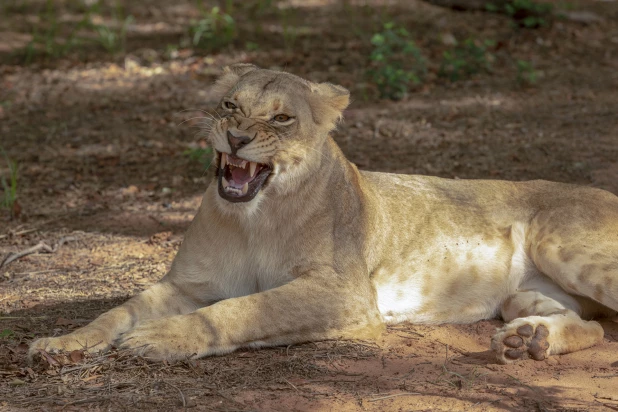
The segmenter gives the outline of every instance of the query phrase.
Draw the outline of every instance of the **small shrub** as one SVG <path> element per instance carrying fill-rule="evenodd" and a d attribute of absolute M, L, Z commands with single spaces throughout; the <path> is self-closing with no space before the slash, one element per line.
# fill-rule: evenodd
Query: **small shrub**
<path fill-rule="evenodd" d="M 114 12 L 115 27 L 92 23 L 92 15 L 99 12 L 100 2 L 96 1 L 84 10 L 82 18 L 69 29 L 58 23 L 56 6 L 54 0 L 47 0 L 43 11 L 39 13 L 40 23 L 34 26 L 32 33 L 32 39 L 24 49 L 25 64 L 29 63 L 38 55 L 55 58 L 64 56 L 83 42 L 91 44 L 95 41 L 109 52 L 114 54 L 124 49 L 127 28 L 133 20 L 132 15 L 123 19 L 121 7 L 117 6 Z M 81 32 L 95 32 L 94 40 L 91 36 L 78 36 Z"/>
<path fill-rule="evenodd" d="M 24 49 L 24 59 L 26 64 L 30 63 L 38 54 L 56 58 L 64 56 L 78 44 L 80 40 L 76 34 L 81 30 L 87 28 L 91 25 L 91 13 L 98 4 L 97 2 L 85 12 L 81 20 L 67 33 L 58 22 L 57 17 L 57 12 L 53 0 L 47 0 L 43 11 L 39 15 L 40 23 L 36 24 L 32 31 L 32 39 Z"/>
<path fill-rule="evenodd" d="M 220 48 L 227 45 L 233 41 L 236 35 L 236 28 L 234 19 L 228 14 L 221 11 L 219 7 L 213 7 L 209 12 L 204 11 L 201 19 L 193 24 L 189 30 L 192 46 L 208 50 L 212 50 Z"/>
<path fill-rule="evenodd" d="M 32 39 L 25 48 L 25 59 L 26 63 L 30 63 L 36 55 L 40 53 L 48 56 L 57 57 L 64 55 L 71 47 L 74 41 L 72 37 L 59 39 L 60 29 L 57 19 L 57 13 L 52 0 L 47 0 L 44 10 L 40 12 L 38 16 L 41 23 L 35 25 L 32 31 Z"/>
<path fill-rule="evenodd" d="M 208 147 L 205 148 L 199 147 L 195 148 L 189 148 L 183 153 L 188 156 L 190 160 L 200 162 L 204 169 L 208 169 L 213 161 L 213 152 L 212 148 Z"/>
<path fill-rule="evenodd" d="M 370 56 L 372 67 L 368 72 L 373 81 L 378 87 L 381 97 L 397 100 L 403 98 L 407 93 L 410 86 L 417 85 L 422 82 L 426 73 L 426 61 L 418 47 L 409 37 L 409 33 L 404 28 L 396 27 L 394 23 L 385 23 L 383 32 L 374 34 L 370 40 L 374 48 Z"/>
<path fill-rule="evenodd" d="M 2 329 L 4 330 L 0 331 L 0 339 L 5 338 L 9 338 L 13 336 L 14 336 L 14 332 L 12 330 L 8 329 Z"/>
<path fill-rule="evenodd" d="M 109 26 L 101 24 L 92 24 L 91 26 L 97 35 L 96 41 L 109 53 L 114 54 L 124 50 L 126 39 L 126 34 L 128 27 L 133 21 L 133 16 L 130 15 L 125 17 L 122 9 L 118 4 L 113 14 L 114 26 Z"/>
<path fill-rule="evenodd" d="M 279 12 L 278 13 L 279 20 L 281 24 L 285 50 L 289 52 L 294 51 L 297 40 L 299 36 L 304 30 L 302 27 L 300 27 L 295 23 L 297 19 L 295 9 L 287 8 L 278 8 Z"/>
<path fill-rule="evenodd" d="M 255 51 L 259 50 L 259 46 L 257 43 L 248 41 L 245 44 L 245 49 L 248 51 Z"/>
<path fill-rule="evenodd" d="M 517 83 L 521 85 L 531 84 L 535 84 L 538 79 L 538 73 L 531 62 L 524 60 L 516 60 L 517 74 Z"/>
<path fill-rule="evenodd" d="M 483 42 L 478 42 L 472 39 L 467 39 L 461 44 L 456 46 L 451 50 L 444 51 L 442 62 L 438 74 L 441 77 L 446 77 L 451 81 L 455 81 L 470 77 L 472 75 L 481 72 L 487 72 L 491 70 L 491 65 L 493 60 L 493 56 L 487 49 L 495 44 L 491 41 L 487 40 Z"/>
<path fill-rule="evenodd" d="M 513 0 L 511 1 L 499 6 L 493 3 L 487 3 L 485 8 L 489 11 L 505 14 L 511 18 L 518 26 L 526 28 L 535 28 L 547 26 L 551 13 L 553 9 L 553 5 L 549 3 L 540 3 L 533 0 Z"/>

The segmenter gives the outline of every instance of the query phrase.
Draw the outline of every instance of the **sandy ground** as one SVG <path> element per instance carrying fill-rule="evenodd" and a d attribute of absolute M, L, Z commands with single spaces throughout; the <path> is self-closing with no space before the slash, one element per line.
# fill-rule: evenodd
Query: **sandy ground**
<path fill-rule="evenodd" d="M 242 350 L 229 355 L 175 364 L 152 364 L 121 352 L 92 357 L 77 353 L 28 365 L 24 357 L 28 342 L 37 337 L 65 333 L 80 326 L 153 283 L 166 273 L 212 173 L 184 154 L 187 149 L 199 147 L 194 118 L 217 103 L 208 98 L 210 87 L 221 66 L 240 60 L 287 70 L 316 81 L 330 81 L 350 88 L 355 99 L 334 136 L 350 159 L 363 169 L 462 178 L 525 180 L 540 178 L 600 187 L 618 194 L 618 2 L 573 2 L 574 9 L 592 11 L 603 19 L 590 24 L 558 19 L 549 27 L 536 30 L 514 29 L 503 15 L 455 12 L 415 1 L 347 3 L 297 2 L 284 13 L 290 24 L 307 29 L 293 39 L 283 40 L 281 12 L 267 11 L 260 15 L 260 31 L 249 17 L 238 14 L 239 38 L 259 43 L 258 50 L 247 51 L 242 40 L 214 54 L 181 48 L 171 56 L 165 45 L 181 41 L 187 23 L 198 14 L 192 2 L 184 1 L 126 5 L 136 20 L 128 34 L 127 53 L 113 56 L 93 47 L 63 57 L 22 64 L 18 51 L 29 38 L 29 26 L 42 6 L 34 0 L 25 8 L 6 6 L 2 11 L 12 18 L 0 20 L 0 108 L 0 145 L 19 165 L 19 218 L 10 220 L 9 212 L 0 208 L 0 258 L 39 244 L 60 245 L 54 253 L 32 253 L 0 269 L 0 410 L 228 410 L 293 411 L 524 410 L 557 411 L 618 410 L 618 325 L 604 320 L 605 340 L 598 347 L 540 362 L 528 361 L 506 366 L 496 364 L 488 352 L 491 335 L 502 322 L 492 319 L 469 325 L 398 325 L 376 342 L 324 342 L 260 350 Z M 444 35 L 496 39 L 494 70 L 453 84 L 438 78 L 432 65 L 428 81 L 399 102 L 380 100 L 364 74 L 371 49 L 368 39 L 386 18 L 404 25 L 431 59 L 442 55 Z M 540 77 L 535 85 L 518 85 L 513 59 L 532 60 Z M 67 22 L 76 13 L 69 2 L 61 2 Z M 9 173 L 1 158 L 0 176 Z"/>

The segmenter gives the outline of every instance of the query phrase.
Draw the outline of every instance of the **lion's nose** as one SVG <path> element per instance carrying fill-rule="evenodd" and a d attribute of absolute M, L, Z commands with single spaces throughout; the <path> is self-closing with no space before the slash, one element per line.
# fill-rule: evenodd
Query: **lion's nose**
<path fill-rule="evenodd" d="M 238 150 L 250 143 L 252 139 L 250 137 L 246 136 L 235 136 L 229 131 L 227 131 L 227 135 L 229 144 L 233 154 L 235 155 Z"/>

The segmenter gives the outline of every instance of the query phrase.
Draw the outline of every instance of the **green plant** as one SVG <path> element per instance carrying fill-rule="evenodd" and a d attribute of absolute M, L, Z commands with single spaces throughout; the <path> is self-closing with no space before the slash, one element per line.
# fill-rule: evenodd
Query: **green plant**
<path fill-rule="evenodd" d="M 208 50 L 213 50 L 224 46 L 232 42 L 236 36 L 236 27 L 234 19 L 228 14 L 221 11 L 219 7 L 214 7 L 209 11 L 202 10 L 202 18 L 190 26 L 189 31 L 192 45 L 196 47 Z"/>
<path fill-rule="evenodd" d="M 52 0 L 47 0 L 44 10 L 39 14 L 40 24 L 35 25 L 32 32 L 32 39 L 25 48 L 25 57 L 26 63 L 30 63 L 36 54 L 40 52 L 50 56 L 56 57 L 64 54 L 70 47 L 73 39 L 69 38 L 63 42 L 58 39 L 59 27 L 57 20 L 56 11 Z"/>
<path fill-rule="evenodd" d="M 10 210 L 12 215 L 14 214 L 14 207 L 17 200 L 17 188 L 18 166 L 17 162 L 10 159 L 4 150 L 0 149 L 6 161 L 9 172 L 9 176 L 8 180 L 4 176 L 0 177 L 0 182 L 2 186 L 3 192 L 2 198 L 0 200 L 0 207 Z"/>
<path fill-rule="evenodd" d="M 471 39 L 467 39 L 461 44 L 456 45 L 453 49 L 445 51 L 443 55 L 443 59 L 438 74 L 441 77 L 445 77 L 452 81 L 456 81 L 470 76 L 483 71 L 490 71 L 493 58 L 493 56 L 487 49 L 495 44 L 493 41 L 487 40 L 480 42 Z"/>
<path fill-rule="evenodd" d="M 14 335 L 14 333 L 12 330 L 8 329 L 2 329 L 4 330 L 0 331 L 0 338 L 8 338 Z"/>
<path fill-rule="evenodd" d="M 97 36 L 96 40 L 108 53 L 115 54 L 124 50 L 126 39 L 126 34 L 128 26 L 133 22 L 133 16 L 130 15 L 125 17 L 122 7 L 117 3 L 113 13 L 113 18 L 114 22 L 113 26 L 109 26 L 101 24 L 91 24 L 92 29 L 96 32 Z"/>
<path fill-rule="evenodd" d="M 403 98 L 411 85 L 417 85 L 421 83 L 426 73 L 426 62 L 420 50 L 409 37 L 409 33 L 404 28 L 398 27 L 391 22 L 384 24 L 384 31 L 372 35 L 371 42 L 374 47 L 370 57 L 372 68 L 367 72 L 378 87 L 381 97 L 397 100 Z"/>
<path fill-rule="evenodd" d="M 191 161 L 197 161 L 201 163 L 204 169 L 208 169 L 211 164 L 213 160 L 213 152 L 212 148 L 208 147 L 204 148 L 200 147 L 190 148 L 185 150 L 184 154 L 188 156 Z"/>
<path fill-rule="evenodd" d="M 532 63 L 528 61 L 519 59 L 516 61 L 517 73 L 517 83 L 521 85 L 530 84 L 535 84 L 538 79 L 538 73 L 535 69 Z"/>
<path fill-rule="evenodd" d="M 281 22 L 283 35 L 284 45 L 285 48 L 288 52 L 293 50 L 300 32 L 299 27 L 291 21 L 295 19 L 295 14 L 294 9 L 286 8 L 279 8 L 279 17 Z"/>
<path fill-rule="evenodd" d="M 485 7 L 489 11 L 505 14 L 511 18 L 518 26 L 528 28 L 535 28 L 547 26 L 549 18 L 553 9 L 553 5 L 549 3 L 540 3 L 533 0 L 512 0 L 501 5 L 497 5 L 493 3 L 487 3 Z"/>
<path fill-rule="evenodd" d="M 169 59 L 174 59 L 178 57 L 178 50 L 179 46 L 174 44 L 167 44 L 165 52 L 165 56 Z"/>
<path fill-rule="evenodd" d="M 61 57 L 71 50 L 80 41 L 77 37 L 77 33 L 90 25 L 90 15 L 92 11 L 98 4 L 97 2 L 90 8 L 85 13 L 81 20 L 70 31 L 67 35 L 63 36 L 62 29 L 57 20 L 57 12 L 53 0 L 47 0 L 43 11 L 39 15 L 40 23 L 34 26 L 32 33 L 32 39 L 25 48 L 24 53 L 25 63 L 28 64 L 40 53 L 47 56 L 54 57 Z"/>
<path fill-rule="evenodd" d="M 245 49 L 248 51 L 256 51 L 259 49 L 259 45 L 257 43 L 248 41 L 245 44 Z"/>

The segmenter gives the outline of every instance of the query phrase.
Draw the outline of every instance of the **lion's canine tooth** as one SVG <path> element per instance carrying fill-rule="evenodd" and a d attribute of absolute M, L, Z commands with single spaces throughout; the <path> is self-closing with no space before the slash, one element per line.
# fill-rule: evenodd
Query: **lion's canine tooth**
<path fill-rule="evenodd" d="M 246 166 L 247 162 L 246 160 L 242 160 L 241 164 L 240 162 L 240 167 L 243 168 L 247 167 Z"/>
<path fill-rule="evenodd" d="M 249 165 L 250 172 L 250 176 L 253 177 L 255 174 L 257 163 L 255 162 L 250 162 Z"/>
<path fill-rule="evenodd" d="M 227 161 L 227 153 L 224 153 L 224 151 L 221 155 L 221 166 L 222 170 L 226 166 L 228 162 Z"/>
<path fill-rule="evenodd" d="M 244 184 L 242 188 L 242 195 L 246 195 L 248 191 L 248 182 Z"/>
<path fill-rule="evenodd" d="M 229 185 L 229 182 L 224 178 L 226 177 L 222 177 L 222 186 L 225 190 Z"/>

